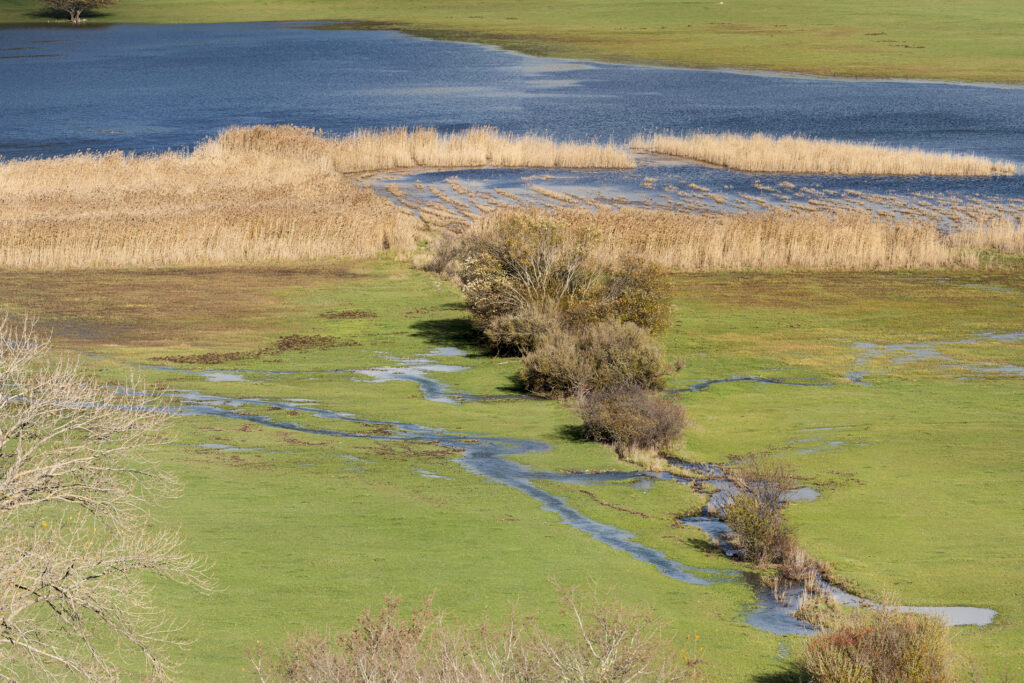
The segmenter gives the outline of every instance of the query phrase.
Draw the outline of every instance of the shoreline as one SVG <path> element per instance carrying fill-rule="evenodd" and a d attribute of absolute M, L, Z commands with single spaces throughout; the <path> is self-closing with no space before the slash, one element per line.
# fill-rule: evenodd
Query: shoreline
<path fill-rule="evenodd" d="M 542 50 L 534 52 L 504 45 L 493 41 L 487 33 L 452 29 L 440 29 L 398 21 L 294 18 L 231 22 L 223 21 L 147 22 L 86 20 L 83 24 L 75 25 L 59 20 L 47 20 L 16 22 L 0 22 L 0 30 L 15 30 L 41 28 L 100 29 L 118 26 L 200 26 L 268 24 L 310 24 L 304 28 L 311 30 L 391 31 L 424 40 L 470 44 L 530 57 L 605 66 L 637 67 L 723 73 L 762 78 L 778 78 L 843 82 L 890 83 L 988 88 L 1017 90 L 1024 89 L 1024 68 L 1020 80 L 1000 81 L 984 80 L 919 78 L 897 75 L 873 75 L 866 73 L 825 73 L 813 70 L 766 69 L 735 64 L 709 65 L 682 61 L 671 63 L 655 60 L 616 61 L 587 56 L 586 51 L 582 50 L 578 56 L 559 56 L 547 54 Z M 574 43 L 563 43 L 573 49 Z"/>

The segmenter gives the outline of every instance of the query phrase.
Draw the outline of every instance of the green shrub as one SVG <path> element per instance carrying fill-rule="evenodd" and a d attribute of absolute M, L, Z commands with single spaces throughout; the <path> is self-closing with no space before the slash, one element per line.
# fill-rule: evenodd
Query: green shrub
<path fill-rule="evenodd" d="M 950 683 L 956 679 L 954 657 L 950 643 L 949 628 L 943 619 L 927 615 L 901 612 L 891 606 L 878 609 L 867 608 L 840 612 L 822 633 L 808 640 L 803 656 L 803 665 L 813 680 L 822 683 Z"/>
<path fill-rule="evenodd" d="M 681 433 L 685 423 L 685 412 L 681 406 L 636 386 L 621 386 L 589 394 L 581 400 L 578 407 L 583 423 L 584 435 L 591 440 L 611 444 L 620 449 L 660 450 L 665 448 Z"/>
<path fill-rule="evenodd" d="M 646 331 L 631 323 L 602 322 L 584 327 L 578 334 L 562 330 L 546 333 L 534 349 L 523 358 L 520 375 L 526 389 L 538 395 L 562 397 L 607 390 L 620 386 L 635 386 L 646 390 L 662 386 L 665 369 L 661 349 L 655 345 Z"/>
<path fill-rule="evenodd" d="M 755 454 L 734 464 L 727 475 L 734 489 L 723 511 L 723 518 L 734 531 L 734 539 L 746 560 L 759 564 L 784 563 L 789 555 L 797 549 L 791 531 L 783 515 L 787 493 L 796 487 L 796 477 L 790 464 L 770 454 Z"/>
<path fill-rule="evenodd" d="M 768 509 L 753 496 L 747 493 L 737 493 L 732 496 L 724 511 L 724 518 L 733 531 L 734 541 L 746 560 L 759 565 L 781 563 L 784 559 L 787 551 L 793 542 L 790 528 L 780 511 Z"/>

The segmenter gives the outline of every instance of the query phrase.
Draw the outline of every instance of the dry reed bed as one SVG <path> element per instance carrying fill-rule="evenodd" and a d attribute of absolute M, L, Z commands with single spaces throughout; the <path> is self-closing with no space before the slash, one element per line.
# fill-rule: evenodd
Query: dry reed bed
<path fill-rule="evenodd" d="M 618 262 L 626 255 L 637 255 L 675 271 L 687 272 L 765 270 L 851 271 L 945 268 L 974 268 L 982 264 L 981 253 L 987 250 L 1024 255 L 1024 230 L 1018 220 L 1010 217 L 947 234 L 931 223 L 880 219 L 869 211 L 801 212 L 774 210 L 732 214 L 700 214 L 633 208 L 592 211 L 586 208 L 568 208 L 555 211 L 517 210 L 537 218 L 556 221 L 569 230 L 587 230 L 597 234 L 596 257 Z M 476 221 L 468 230 L 487 231 L 511 212 L 499 210 Z"/>
<path fill-rule="evenodd" d="M 720 134 L 704 134 L 698 133 L 680 137 L 661 134 L 635 136 L 629 145 L 635 149 L 681 157 L 741 171 L 772 173 L 809 173 L 855 175 L 868 174 L 909 176 L 913 175 L 972 176 L 1012 175 L 1019 171 L 1014 164 L 973 155 L 929 152 L 915 148 L 882 146 L 873 144 L 813 139 L 797 136 L 776 137 L 762 134 L 744 135 L 728 133 Z"/>
<path fill-rule="evenodd" d="M 530 134 L 518 136 L 489 127 L 475 127 L 456 133 L 443 133 L 427 128 L 407 129 L 359 130 L 343 137 L 327 137 L 309 129 L 292 126 L 258 126 L 246 128 L 231 128 L 223 132 L 217 141 L 224 150 L 257 150 L 286 157 L 296 157 L 319 162 L 339 172 L 363 172 L 422 167 L 463 168 L 483 167 L 540 168 L 636 168 L 636 161 L 626 149 L 611 144 L 559 142 L 550 137 Z"/>
<path fill-rule="evenodd" d="M 483 128 L 456 135 L 441 135 L 432 130 L 360 132 L 344 138 L 327 138 L 307 129 L 284 127 L 234 128 L 186 153 L 134 156 L 121 153 L 82 154 L 38 160 L 0 162 L 0 268 L 48 270 L 100 267 L 150 267 L 284 262 L 342 257 L 367 257 L 389 249 L 401 255 L 413 249 L 423 224 L 413 215 L 347 178 L 346 173 L 422 164 L 434 166 L 497 165 L 620 165 L 632 161 L 625 151 L 597 145 L 560 144 L 544 138 L 507 136 Z"/>

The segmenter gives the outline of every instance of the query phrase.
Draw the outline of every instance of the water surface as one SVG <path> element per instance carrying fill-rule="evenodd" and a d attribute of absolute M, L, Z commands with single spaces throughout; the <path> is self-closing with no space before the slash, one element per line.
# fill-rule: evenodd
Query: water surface
<path fill-rule="evenodd" d="M 424 125 L 452 129 L 484 124 L 516 132 L 547 132 L 562 138 L 625 139 L 637 132 L 662 129 L 786 133 L 922 146 L 932 150 L 974 152 L 1024 163 L 1024 89 L 915 82 L 844 80 L 606 64 L 532 57 L 487 46 L 426 40 L 391 31 L 315 31 L 307 22 L 196 25 L 118 25 L 80 29 L 62 26 L 0 29 L 0 57 L 0 75 L 0 155 L 8 157 L 48 156 L 87 149 L 149 151 L 186 147 L 232 124 L 291 123 L 342 133 L 360 127 Z"/>

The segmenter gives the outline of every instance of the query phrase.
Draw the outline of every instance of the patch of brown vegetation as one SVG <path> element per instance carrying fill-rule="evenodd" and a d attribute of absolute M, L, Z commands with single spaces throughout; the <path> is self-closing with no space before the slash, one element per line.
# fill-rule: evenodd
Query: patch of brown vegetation
<path fill-rule="evenodd" d="M 274 344 L 254 351 L 217 353 L 213 352 L 189 355 L 181 355 L 161 357 L 154 360 L 185 364 L 214 365 L 233 361 L 257 359 L 275 355 L 289 351 L 316 350 L 322 350 L 345 346 L 357 346 L 357 342 L 350 340 L 343 340 L 336 337 L 321 335 L 300 335 L 296 334 L 279 338 Z"/>
<path fill-rule="evenodd" d="M 0 298 L 11 312 L 22 312 L 37 316 L 40 328 L 51 330 L 56 344 L 77 348 L 98 343 L 119 345 L 237 347 L 265 337 L 269 320 L 275 323 L 270 327 L 287 332 L 294 308 L 282 294 L 292 290 L 336 289 L 348 282 L 357 282 L 364 276 L 356 271 L 358 264 L 309 264 L 298 267 L 233 267 L 145 270 L 105 270 L 69 271 L 58 274 L 0 270 Z"/>
<path fill-rule="evenodd" d="M 350 310 L 330 311 L 319 314 L 319 317 L 326 319 L 356 319 L 373 318 L 377 317 L 377 313 L 372 311 L 358 310 Z"/>

